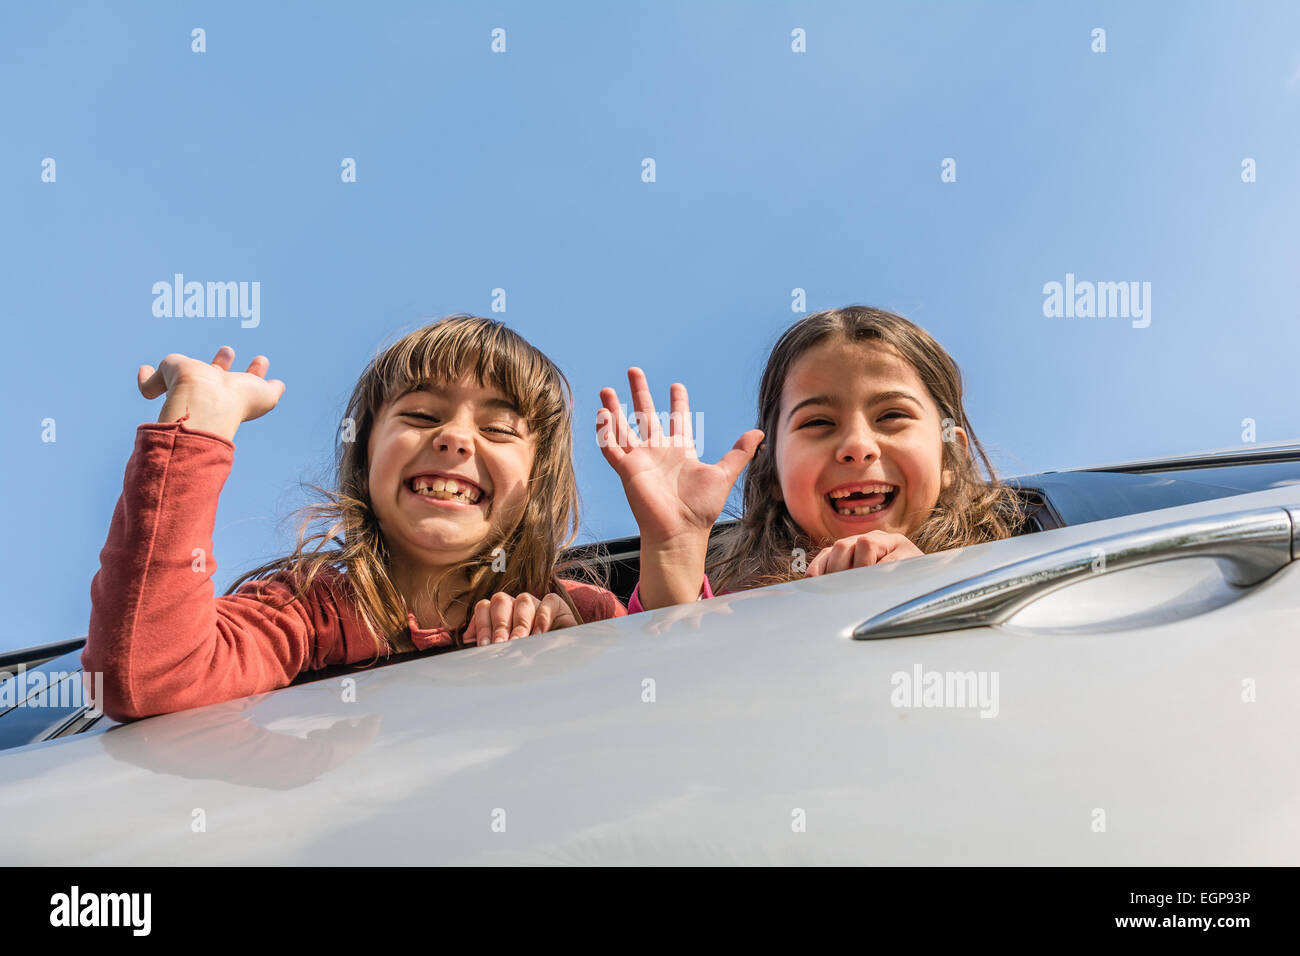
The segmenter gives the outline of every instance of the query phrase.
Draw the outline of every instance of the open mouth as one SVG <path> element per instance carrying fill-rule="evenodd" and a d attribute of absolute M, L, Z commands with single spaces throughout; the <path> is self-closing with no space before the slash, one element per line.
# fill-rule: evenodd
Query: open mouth
<path fill-rule="evenodd" d="M 897 486 L 885 484 L 864 485 L 848 489 L 836 489 L 825 496 L 831 508 L 841 517 L 859 517 L 878 513 L 888 508 L 894 500 L 898 491 Z"/>
<path fill-rule="evenodd" d="M 444 478 L 439 476 L 417 476 L 407 481 L 407 487 L 416 494 L 427 499 L 465 505 L 474 505 L 484 501 L 490 497 L 483 489 L 465 479 Z"/>

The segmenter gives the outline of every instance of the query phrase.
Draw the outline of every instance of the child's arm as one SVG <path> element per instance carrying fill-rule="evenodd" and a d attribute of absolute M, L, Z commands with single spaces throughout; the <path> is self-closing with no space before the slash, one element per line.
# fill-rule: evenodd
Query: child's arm
<path fill-rule="evenodd" d="M 662 434 L 644 373 L 634 366 L 628 373 L 640 437 L 632 435 L 614 390 L 608 387 L 600 392 L 604 408 L 598 412 L 597 431 L 601 450 L 620 478 L 641 533 L 641 560 L 638 593 L 640 606 L 650 609 L 694 601 L 702 594 L 708 537 L 742 468 L 751 460 L 764 435 L 756 428 L 745 433 L 716 465 L 699 462 L 695 452 L 686 387 L 676 382 L 672 385 L 669 435 Z"/>
<path fill-rule="evenodd" d="M 140 425 L 97 575 L 92 582 L 92 614 L 82 662 L 87 673 L 104 673 L 104 711 L 119 720 L 192 707 L 284 686 L 311 661 L 312 614 L 300 601 L 280 610 L 268 607 L 266 597 L 284 599 L 290 592 L 286 584 L 271 581 L 250 593 L 214 599 L 212 541 L 218 497 L 234 459 L 231 438 L 240 422 L 266 413 L 283 393 L 283 382 L 265 381 L 266 359 L 255 359 L 248 373 L 229 373 L 232 350 L 223 349 L 210 366 L 182 356 L 167 356 L 158 372 L 142 366 L 137 380 L 143 394 L 154 398 L 165 387 L 169 394 L 158 424 Z"/>

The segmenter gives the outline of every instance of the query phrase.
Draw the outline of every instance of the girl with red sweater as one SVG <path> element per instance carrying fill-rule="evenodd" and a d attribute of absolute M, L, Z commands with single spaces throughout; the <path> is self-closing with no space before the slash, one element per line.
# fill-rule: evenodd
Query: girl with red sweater
<path fill-rule="evenodd" d="M 336 664 L 359 664 L 395 653 L 494 643 L 628 613 L 612 592 L 562 575 L 559 552 L 577 537 L 577 494 L 572 462 L 571 395 L 567 381 L 550 359 L 502 324 L 486 318 L 453 316 L 413 332 L 383 351 L 363 372 L 350 398 L 337 455 L 337 484 L 301 525 L 294 553 L 246 573 L 221 596 L 214 596 L 212 538 L 219 493 L 231 469 L 237 427 L 274 409 L 286 385 L 266 376 L 269 361 L 259 354 L 244 372 L 231 371 L 234 351 L 224 346 L 210 364 L 175 353 L 138 371 L 138 388 L 147 399 L 167 395 L 157 422 L 140 425 L 92 591 L 92 612 L 82 667 L 104 675 L 103 711 L 118 721 L 189 708 L 285 687 L 302 672 Z M 309 535 L 309 524 L 322 517 L 329 527 Z"/>

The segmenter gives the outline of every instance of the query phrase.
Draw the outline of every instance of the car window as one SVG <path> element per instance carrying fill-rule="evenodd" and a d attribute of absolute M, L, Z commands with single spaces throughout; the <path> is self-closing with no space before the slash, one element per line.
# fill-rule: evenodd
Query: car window
<path fill-rule="evenodd" d="M 22 651 L 6 655 L 0 674 L 7 682 L 0 697 L 9 704 L 0 708 L 0 750 L 24 745 L 57 736 L 86 724 L 78 718 L 87 710 L 78 649 L 48 659 L 38 653 L 24 659 Z"/>
<path fill-rule="evenodd" d="M 1149 473 L 1161 477 L 1209 484 L 1219 487 L 1234 489 L 1240 493 L 1256 492 L 1292 485 L 1300 485 L 1300 461 L 1283 461 L 1225 467 L 1213 467 Z"/>
<path fill-rule="evenodd" d="M 1015 479 L 1012 483 L 1041 492 L 1063 524 L 1073 525 L 1292 485 L 1300 485 L 1300 460 L 1266 462 L 1215 467 L 1191 467 L 1172 470 L 1131 473 L 1116 470 L 1056 472 Z"/>

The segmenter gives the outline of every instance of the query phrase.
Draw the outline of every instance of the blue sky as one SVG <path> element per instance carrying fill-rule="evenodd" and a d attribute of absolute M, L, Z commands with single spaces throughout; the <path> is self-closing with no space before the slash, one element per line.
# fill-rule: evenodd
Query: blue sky
<path fill-rule="evenodd" d="M 595 447 L 594 418 L 602 385 L 626 389 L 626 366 L 643 366 L 662 405 L 672 380 L 685 381 L 704 420 L 704 456 L 715 461 L 754 420 L 756 382 L 771 343 L 792 320 L 791 289 L 806 289 L 808 311 L 861 302 L 897 310 L 932 331 L 964 369 L 971 420 L 1003 472 L 1013 474 L 1239 444 L 1248 417 L 1262 442 L 1300 437 L 1296 379 L 1300 126 L 1300 7 L 1284 4 L 484 3 L 480 4 L 178 3 L 4 5 L 0 12 L 0 272 L 8 357 L 0 422 L 10 543 L 0 561 L 7 612 L 0 649 L 84 635 L 90 590 L 138 423 L 155 420 L 161 404 L 139 397 L 134 370 L 175 351 L 209 359 L 222 343 L 234 346 L 240 369 L 260 351 L 289 388 L 276 411 L 242 427 L 214 532 L 217 588 L 292 543 L 283 519 L 303 500 L 297 481 L 324 481 L 346 394 L 378 346 L 452 311 L 491 314 L 491 289 L 507 289 L 505 320 L 555 359 L 573 382 L 585 539 L 635 533 L 619 482 Z M 244 329 L 236 318 L 155 318 L 151 286 L 179 272 L 196 281 L 260 281 L 260 325 Z M 1123 318 L 1045 318 L 1043 285 L 1078 280 L 1151 282 L 1150 325 L 1139 329 Z M 340 182 L 342 158 L 356 158 L 357 183 Z M 506 29 L 506 53 L 490 52 L 494 27 Z M 191 52 L 192 28 L 206 30 L 206 53 Z M 641 182 L 642 158 L 655 158 L 656 182 Z M 956 182 L 940 182 L 943 159 L 956 160 Z M 41 442 L 43 419 L 56 419 L 57 441 Z M 806 30 L 806 53 L 791 51 L 793 29 Z M 41 182 L 44 158 L 56 160 L 56 182 Z M 1257 182 L 1242 182 L 1244 158 L 1256 160 Z M 1106 29 L 1106 52 L 1092 52 L 1096 27 Z"/>

